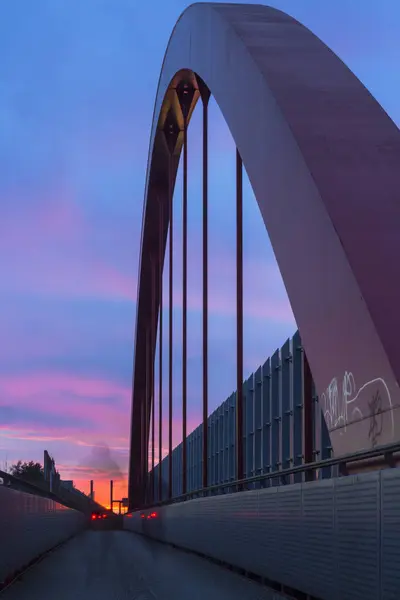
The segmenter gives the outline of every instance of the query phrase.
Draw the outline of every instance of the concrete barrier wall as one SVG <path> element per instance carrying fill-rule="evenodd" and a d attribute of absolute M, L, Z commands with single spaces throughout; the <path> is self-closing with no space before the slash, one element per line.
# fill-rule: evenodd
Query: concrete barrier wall
<path fill-rule="evenodd" d="M 67 539 L 85 527 L 87 520 L 82 513 L 68 508 L 49 499 L 10 489 L 4 486 L 0 486 L 0 585 L 15 573 L 27 565 L 38 556 Z"/>
<path fill-rule="evenodd" d="M 400 468 L 326 480 L 197 499 L 154 509 L 155 518 L 146 518 L 152 511 L 134 513 L 124 519 L 124 528 L 204 554 L 325 600 L 399 600 L 400 594 Z"/>

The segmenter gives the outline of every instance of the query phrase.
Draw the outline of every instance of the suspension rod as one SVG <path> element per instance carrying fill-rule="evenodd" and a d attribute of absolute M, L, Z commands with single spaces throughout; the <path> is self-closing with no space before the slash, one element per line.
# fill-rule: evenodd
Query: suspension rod
<path fill-rule="evenodd" d="M 169 437 L 168 482 L 168 497 L 172 499 L 172 422 L 173 400 L 173 201 L 172 178 L 172 155 L 169 156 L 169 175 L 168 179 L 169 189 L 169 247 L 169 421 L 168 425 L 169 429 Z"/>
<path fill-rule="evenodd" d="M 150 405 L 151 413 L 151 444 L 152 448 L 151 453 L 151 499 L 153 503 L 155 499 L 155 481 L 154 472 L 155 450 L 155 377 L 155 355 L 156 337 L 155 333 L 156 317 L 156 271 L 155 273 L 156 265 L 153 259 L 151 263 L 152 269 L 152 308 L 151 331 L 150 366 L 151 364 L 151 407 Z"/>
<path fill-rule="evenodd" d="M 140 430 L 141 434 L 141 444 L 140 461 L 141 479 L 142 483 L 140 495 L 140 503 L 142 506 L 145 505 L 145 494 L 146 478 L 145 465 L 146 443 L 145 418 L 145 403 L 147 392 L 146 388 L 145 391 L 144 400 L 140 406 L 140 414 L 141 426 Z"/>
<path fill-rule="evenodd" d="M 163 206 L 162 201 L 160 198 L 159 207 L 159 259 L 159 308 L 159 470 L 158 475 L 159 479 L 158 490 L 158 499 L 162 500 L 162 435 L 162 416 L 163 376 L 163 295 L 163 250 L 164 234 L 163 211 Z"/>
<path fill-rule="evenodd" d="M 209 96 L 203 94 L 202 101 L 203 99 L 203 222 L 202 226 L 203 242 L 203 307 L 202 316 L 203 358 L 202 372 L 203 380 L 203 455 L 202 484 L 205 489 L 208 485 L 208 100 Z"/>
<path fill-rule="evenodd" d="M 243 464 L 243 207 L 242 160 L 238 150 L 236 150 L 236 251 L 237 285 L 237 383 L 236 406 L 236 476 L 238 480 L 242 480 L 244 475 Z"/>
<path fill-rule="evenodd" d="M 150 367 L 149 352 L 150 348 L 149 329 L 146 329 L 146 383 L 145 390 L 144 429 L 144 493 L 145 504 L 148 504 L 148 493 L 149 489 L 148 480 L 149 476 L 148 469 L 149 443 L 150 443 L 149 428 L 149 407 L 151 391 L 150 384 Z"/>
<path fill-rule="evenodd" d="M 182 438 L 183 442 L 182 455 L 182 493 L 186 493 L 187 452 L 186 446 L 187 424 L 187 120 L 185 115 L 184 120 L 184 134 L 183 157 L 183 207 L 182 260 L 183 275 L 182 284 Z"/>

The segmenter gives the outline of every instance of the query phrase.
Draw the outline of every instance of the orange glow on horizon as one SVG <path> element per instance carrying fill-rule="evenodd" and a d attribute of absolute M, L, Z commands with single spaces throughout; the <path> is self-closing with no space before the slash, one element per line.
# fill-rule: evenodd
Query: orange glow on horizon
<path fill-rule="evenodd" d="M 95 501 L 103 506 L 107 509 L 110 509 L 110 480 L 103 478 L 101 479 L 94 479 L 94 497 Z M 127 486 L 127 482 L 124 478 L 123 480 L 114 480 L 113 487 L 113 500 L 120 500 L 128 496 Z M 87 495 L 90 493 L 90 481 L 86 479 L 82 480 L 77 479 L 73 481 L 75 487 Z M 113 512 L 118 513 L 119 508 L 116 502 L 113 507 Z M 126 512 L 126 508 L 122 507 L 121 512 Z"/>

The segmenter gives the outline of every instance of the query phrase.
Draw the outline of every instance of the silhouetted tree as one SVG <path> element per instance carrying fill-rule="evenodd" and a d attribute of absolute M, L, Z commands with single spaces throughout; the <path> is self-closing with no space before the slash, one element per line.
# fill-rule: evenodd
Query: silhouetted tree
<path fill-rule="evenodd" d="M 27 462 L 18 461 L 17 463 L 11 466 L 10 471 L 11 475 L 29 482 L 35 483 L 44 482 L 44 473 L 43 468 L 41 464 L 33 461 Z"/>

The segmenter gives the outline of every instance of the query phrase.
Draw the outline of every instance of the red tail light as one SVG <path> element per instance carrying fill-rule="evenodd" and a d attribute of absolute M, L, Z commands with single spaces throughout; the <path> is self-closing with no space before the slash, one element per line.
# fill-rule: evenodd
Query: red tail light
<path fill-rule="evenodd" d="M 145 515 L 143 514 L 141 514 L 141 519 L 145 519 Z"/>
<path fill-rule="evenodd" d="M 157 513 L 156 512 L 152 512 L 154 513 L 151 513 L 150 517 L 152 518 L 156 518 L 157 517 Z"/>
<path fill-rule="evenodd" d="M 97 516 L 96 514 L 92 514 L 91 517 L 92 520 L 94 520 L 98 517 Z"/>

